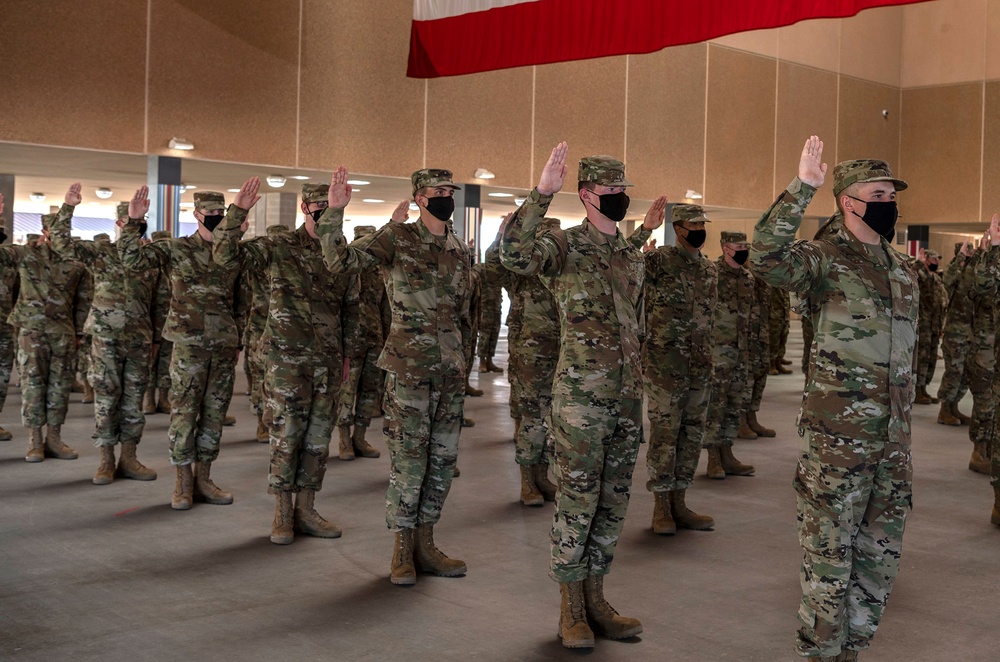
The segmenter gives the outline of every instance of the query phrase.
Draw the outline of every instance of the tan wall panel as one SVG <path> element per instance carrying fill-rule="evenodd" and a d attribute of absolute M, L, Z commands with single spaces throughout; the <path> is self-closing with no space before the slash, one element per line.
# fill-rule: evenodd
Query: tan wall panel
<path fill-rule="evenodd" d="M 619 158 L 623 158 L 625 122 L 625 72 L 626 58 L 622 56 L 540 66 L 536 68 L 535 142 L 534 150 L 533 181 L 537 179 L 554 146 L 561 141 L 566 141 L 569 147 L 568 160 L 569 167 L 564 190 L 569 191 L 575 188 L 579 158 L 591 155 L 606 154 Z M 630 178 L 631 172 L 626 168 L 626 176 Z"/>
<path fill-rule="evenodd" d="M 429 80 L 428 88 L 427 163 L 429 167 L 443 167 L 453 170 L 457 181 L 472 181 L 475 170 L 484 166 L 497 176 L 490 184 L 528 189 L 535 184 L 530 183 L 531 155 L 531 107 L 532 67 Z"/>
<path fill-rule="evenodd" d="M 820 19 L 803 21 L 777 30 L 778 38 L 777 57 L 782 60 L 818 68 L 831 72 L 839 72 L 840 62 L 840 35 L 841 21 L 837 19 Z"/>
<path fill-rule="evenodd" d="M 840 73 L 856 78 L 898 87 L 901 79 L 901 56 L 903 25 L 903 7 L 888 7 L 866 10 L 853 17 L 841 20 Z"/>
<path fill-rule="evenodd" d="M 902 87 L 939 85 L 983 79 L 986 42 L 986 0 L 938 0 L 903 7 Z"/>
<path fill-rule="evenodd" d="M 899 89 L 841 75 L 838 112 L 838 127 L 836 161 L 861 158 L 878 158 L 886 160 L 894 170 L 900 168 L 899 155 L 901 114 Z M 882 110 L 889 110 L 889 118 L 883 118 Z M 830 162 L 830 168 L 836 163 Z"/>
<path fill-rule="evenodd" d="M 210 4 L 191 0 L 159 0 L 152 4 L 149 103 L 149 153 L 170 154 L 167 143 L 174 136 L 194 142 L 197 158 L 294 166 L 299 3 L 294 0 L 218 0 Z"/>
<path fill-rule="evenodd" d="M 818 135 L 824 142 L 824 159 L 829 163 L 836 163 L 837 128 L 838 76 L 830 72 L 784 62 L 778 64 L 777 101 L 777 127 L 775 157 L 774 197 L 797 175 L 803 144 L 810 135 Z M 821 193 L 809 207 L 809 214 L 832 214 L 835 209 L 832 197 Z"/>
<path fill-rule="evenodd" d="M 653 54 L 629 57 L 627 162 L 629 177 L 635 184 L 634 197 L 649 200 L 665 193 L 670 200 L 679 201 L 688 188 L 701 191 L 703 182 L 705 125 L 705 74 L 707 47 L 704 43 L 667 49 Z"/>
<path fill-rule="evenodd" d="M 353 172 L 409 177 L 413 170 L 423 167 L 424 80 L 407 79 L 405 73 L 412 14 L 398 10 L 398 4 L 385 0 L 370 2 L 351 2 L 332 11 L 330 3 L 324 0 L 305 0 L 303 44 L 302 95 L 299 144 L 300 166 L 330 169 L 344 163 Z"/>
<path fill-rule="evenodd" d="M 4 3 L 2 11 L 3 37 L 0 41 L 0 62 L 3 70 L 0 97 L 0 140 L 139 152 L 143 150 L 146 27 L 146 3 L 129 0 L 98 0 L 87 3 L 85 11 L 79 3 L 66 0 L 35 0 Z"/>
<path fill-rule="evenodd" d="M 778 29 L 763 29 L 728 35 L 711 40 L 707 43 L 719 45 L 768 57 L 778 57 Z"/>
<path fill-rule="evenodd" d="M 965 84 L 903 91 L 903 125 L 899 174 L 911 187 L 900 196 L 900 208 L 908 224 L 939 222 L 943 220 L 974 222 L 979 218 L 980 196 L 980 172 L 982 137 L 982 83 Z M 947 200 L 946 211 L 939 206 L 942 199 Z M 941 218 L 943 211 L 949 218 Z"/>
<path fill-rule="evenodd" d="M 708 49 L 708 90 L 705 200 L 705 204 L 730 207 L 764 209 L 772 202 L 774 160 L 776 60 L 712 45 Z"/>
<path fill-rule="evenodd" d="M 987 0 L 986 30 L 985 45 L 986 52 L 985 75 L 986 80 L 1000 79 L 1000 0 Z"/>
<path fill-rule="evenodd" d="M 982 212 L 983 220 L 1000 211 L 1000 82 L 987 82 L 985 86 L 985 100 L 986 108 L 984 128 L 983 150 L 982 193 Z"/>

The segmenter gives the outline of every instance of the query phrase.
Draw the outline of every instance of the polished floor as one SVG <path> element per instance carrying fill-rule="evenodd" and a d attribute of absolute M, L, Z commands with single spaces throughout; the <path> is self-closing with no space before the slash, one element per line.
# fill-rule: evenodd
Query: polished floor
<path fill-rule="evenodd" d="M 283 548 L 268 542 L 274 500 L 266 494 L 267 448 L 253 441 L 254 423 L 242 394 L 233 399 L 238 426 L 226 429 L 213 477 L 237 498 L 232 506 L 197 505 L 185 513 L 168 508 L 173 476 L 166 457 L 167 415 L 150 416 L 139 457 L 161 474 L 155 482 L 118 481 L 106 487 L 91 484 L 99 453 L 89 442 L 92 408 L 74 394 L 64 438 L 81 452 L 79 460 L 25 464 L 26 433 L 18 423 L 19 392 L 13 386 L 0 424 L 16 433 L 13 442 L 0 442 L 0 660 L 538 660 L 565 659 L 707 661 L 794 660 L 799 557 L 791 482 L 799 445 L 794 422 L 803 380 L 797 369 L 795 375 L 770 377 L 760 421 L 779 430 L 777 439 L 738 442 L 737 456 L 757 466 L 757 476 L 713 481 L 700 476 L 689 494 L 689 505 L 716 518 L 717 530 L 658 537 L 648 530 L 652 507 L 641 451 L 630 509 L 606 593 L 620 612 L 641 618 L 645 633 L 629 642 L 599 640 L 593 652 L 566 651 L 557 641 L 558 589 L 547 576 L 550 507 L 527 509 L 518 504 L 518 473 L 513 457 L 505 375 L 475 375 L 486 396 L 467 399 L 467 413 L 477 424 L 463 432 L 459 464 L 463 473 L 455 482 L 436 535 L 441 549 L 468 562 L 469 574 L 462 578 L 421 577 L 415 588 L 392 587 L 387 577 L 393 539 L 383 524 L 388 457 L 344 463 L 332 458 L 317 506 L 345 529 L 341 540 L 301 538 Z M 986 661 L 999 659 L 1000 529 L 988 522 L 992 493 L 986 477 L 969 472 L 967 429 L 935 425 L 936 406 L 917 406 L 914 415 L 914 507 L 905 536 L 902 566 L 884 621 L 866 661 Z M 794 329 L 789 356 L 798 362 L 801 344 Z M 368 439 L 385 451 L 378 423 Z"/>

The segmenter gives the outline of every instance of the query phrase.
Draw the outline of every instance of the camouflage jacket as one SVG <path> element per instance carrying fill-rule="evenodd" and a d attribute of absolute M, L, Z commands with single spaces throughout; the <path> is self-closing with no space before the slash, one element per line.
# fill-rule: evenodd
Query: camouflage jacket
<path fill-rule="evenodd" d="M 1000 249 L 991 248 L 987 250 L 979 250 L 971 257 L 971 263 L 973 282 L 969 295 L 972 312 L 971 339 L 973 346 L 972 352 L 994 347 L 996 334 L 996 307 L 995 302 L 1000 276 L 1000 266 L 997 261 L 1000 257 Z"/>
<path fill-rule="evenodd" d="M 242 267 L 270 285 L 267 319 L 260 339 L 261 347 L 269 353 L 281 354 L 288 361 L 327 362 L 338 367 L 346 356 L 356 357 L 360 341 L 358 337 L 358 304 L 359 286 L 357 277 L 335 275 L 326 268 L 318 241 L 309 236 L 304 226 L 290 233 L 240 243 L 242 219 L 228 217 L 213 250 L 214 259 L 224 268 Z"/>
<path fill-rule="evenodd" d="M 482 310 L 493 310 L 500 306 L 502 298 L 502 289 L 510 290 L 512 274 L 502 266 L 500 259 L 498 238 L 485 252 L 483 262 L 475 267 L 480 275 L 481 301 Z"/>
<path fill-rule="evenodd" d="M 559 309 L 560 331 L 560 351 L 553 386 L 553 394 L 574 398 L 643 398 L 641 348 L 644 325 L 643 298 L 644 266 L 642 252 L 635 246 L 648 240 L 650 232 L 641 228 L 628 240 L 618 231 L 614 238 L 604 235 L 588 221 L 567 230 L 555 229 L 538 235 L 537 230 L 553 197 L 541 195 L 535 188 L 506 227 L 501 245 L 501 261 L 506 268 L 518 274 L 530 275 L 539 274 L 552 278 L 551 291 Z"/>
<path fill-rule="evenodd" d="M 73 207 L 64 204 L 49 228 L 52 249 L 63 258 L 80 262 L 91 274 L 93 281 L 93 299 L 83 329 L 84 333 L 104 338 L 153 340 L 153 327 L 156 279 L 157 271 L 136 272 L 126 269 L 122 263 L 117 248 L 109 242 L 100 242 L 77 239 L 71 236 Z"/>
<path fill-rule="evenodd" d="M 509 280 L 509 290 L 511 294 L 511 312 L 508 317 L 508 336 L 510 336 L 510 320 L 516 303 L 517 308 L 518 342 L 531 342 L 539 351 L 550 352 L 553 357 L 557 354 L 559 345 L 559 311 L 551 290 L 552 280 L 541 276 L 527 276 L 512 274 Z"/>
<path fill-rule="evenodd" d="M 945 312 L 947 308 L 947 291 L 940 277 L 918 261 L 914 269 L 917 273 L 920 293 L 920 307 L 918 332 L 921 339 L 940 336 L 942 330 Z"/>
<path fill-rule="evenodd" d="M 343 211 L 331 208 L 321 218 L 317 228 L 327 265 L 336 273 L 356 274 L 381 266 L 386 269 L 387 288 L 392 314 L 390 330 L 378 362 L 379 367 L 394 374 L 404 383 L 417 383 L 432 377 L 466 377 L 465 349 L 473 334 L 470 316 L 471 268 L 468 248 L 449 228 L 444 237 L 435 237 L 421 221 L 403 224 L 388 223 L 374 233 L 347 245 L 343 235 Z"/>
<path fill-rule="evenodd" d="M 18 297 L 7 320 L 10 325 L 23 329 L 82 336 L 84 322 L 89 311 L 89 300 L 84 282 L 85 268 L 80 262 L 63 259 L 48 246 L 6 245 L 0 247 L 0 267 L 17 270 L 20 281 Z"/>
<path fill-rule="evenodd" d="M 381 349 L 389 326 L 383 312 L 387 309 L 387 295 L 384 279 L 378 268 L 373 268 L 361 272 L 359 279 L 359 338 L 360 346 L 366 349 L 376 348 Z"/>
<path fill-rule="evenodd" d="M 953 259 L 944 272 L 942 280 L 948 294 L 948 304 L 944 323 L 948 333 L 954 336 L 970 335 L 973 321 L 973 305 L 970 297 L 975 279 L 974 256 L 967 257 L 960 254 Z"/>
<path fill-rule="evenodd" d="M 756 316 L 754 277 L 746 267 L 731 268 L 725 261 L 725 256 L 720 256 L 716 261 L 716 271 L 718 279 L 718 301 L 715 311 L 713 331 L 715 354 L 718 360 L 720 348 L 727 347 L 738 351 L 742 361 L 746 362 L 749 357 L 749 343 Z"/>
<path fill-rule="evenodd" d="M 0 330 L 8 332 L 12 329 L 7 320 L 11 313 L 19 291 L 19 279 L 18 270 L 13 268 L 0 268 Z"/>
<path fill-rule="evenodd" d="M 766 370 L 770 363 L 770 331 L 774 288 L 761 279 L 752 275 L 753 285 L 753 299 L 749 322 L 748 341 L 748 364 L 751 374 L 759 374 L 762 370 Z"/>
<path fill-rule="evenodd" d="M 674 380 L 687 376 L 705 381 L 711 377 L 713 364 L 713 331 L 715 320 L 714 313 L 718 300 L 718 278 L 716 266 L 700 253 L 693 255 L 683 247 L 663 246 L 645 254 L 645 282 L 644 287 L 646 336 L 643 348 L 643 364 L 646 378 L 666 388 L 671 388 L 671 384 L 660 384 L 664 380 Z"/>
<path fill-rule="evenodd" d="M 169 269 L 171 292 L 170 307 L 161 337 L 176 343 L 195 345 L 212 350 L 241 347 L 244 318 L 235 314 L 238 267 L 221 267 L 212 259 L 212 242 L 207 242 L 196 232 L 186 237 L 157 240 L 140 246 L 138 228 L 140 219 L 130 219 L 117 243 L 122 263 L 131 270 Z M 247 211 L 230 204 L 226 217 L 226 223 L 235 218 L 242 222 L 246 217 Z M 216 240 L 221 232 L 216 229 Z"/>
<path fill-rule="evenodd" d="M 799 419 L 799 427 L 843 439 L 880 439 L 908 445 L 911 434 L 911 409 L 915 394 L 916 329 L 919 306 L 917 277 L 886 240 L 871 248 L 861 242 L 845 227 L 829 239 L 818 241 L 795 241 L 795 237 L 805 209 L 817 190 L 796 178 L 757 222 L 751 252 L 751 263 L 755 273 L 773 286 L 807 294 L 814 312 L 814 364 L 805 388 Z"/>

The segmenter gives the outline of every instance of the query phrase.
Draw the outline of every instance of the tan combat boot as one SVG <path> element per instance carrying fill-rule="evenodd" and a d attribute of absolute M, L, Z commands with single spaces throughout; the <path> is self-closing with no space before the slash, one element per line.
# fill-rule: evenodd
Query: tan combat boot
<path fill-rule="evenodd" d="M 779 374 L 777 367 L 775 362 L 771 362 L 769 365 L 768 374 L 770 376 L 775 376 Z"/>
<path fill-rule="evenodd" d="M 472 397 L 480 397 L 484 395 L 484 391 L 480 389 L 473 387 L 467 382 L 465 389 L 465 395 Z"/>
<path fill-rule="evenodd" d="M 486 373 L 490 372 L 490 370 L 487 364 L 481 360 L 480 359 L 479 367 L 478 369 L 480 373 Z"/>
<path fill-rule="evenodd" d="M 342 461 L 350 461 L 355 459 L 355 454 L 354 452 L 350 426 L 338 426 L 339 438 L 339 459 Z"/>
<path fill-rule="evenodd" d="M 951 426 L 959 426 L 963 423 L 952 413 L 952 407 L 953 403 L 942 401 L 939 413 L 937 419 L 937 423 L 939 424 Z"/>
<path fill-rule="evenodd" d="M 156 408 L 157 413 L 171 414 L 171 407 L 169 399 L 169 389 L 160 388 L 158 392 L 158 398 Z"/>
<path fill-rule="evenodd" d="M 652 529 L 655 534 L 671 536 L 676 534 L 677 527 L 672 515 L 669 492 L 653 492 L 654 500 L 654 509 L 652 519 Z"/>
<path fill-rule="evenodd" d="M 773 365 L 777 373 L 777 374 L 784 375 L 792 374 L 791 370 L 785 367 L 785 366 L 780 360 L 773 363 Z"/>
<path fill-rule="evenodd" d="M 155 398 L 155 388 L 151 387 L 146 390 L 143 403 L 143 413 L 147 415 L 151 415 L 156 413 L 157 409 Z"/>
<path fill-rule="evenodd" d="M 586 615 L 594 633 L 603 637 L 614 640 L 630 638 L 636 636 L 642 632 L 642 625 L 638 619 L 621 616 L 606 600 L 603 591 L 603 575 L 591 575 L 583 583 L 584 587 Z"/>
<path fill-rule="evenodd" d="M 1000 486 L 994 486 L 994 503 L 991 515 L 991 522 L 995 525 L 1000 526 Z"/>
<path fill-rule="evenodd" d="M 0 427 L 0 441 L 10 441 L 12 438 L 12 433 L 8 431 L 2 427 Z"/>
<path fill-rule="evenodd" d="M 224 416 L 223 426 L 228 427 L 235 426 L 236 422 L 237 422 L 235 417 L 228 414 Z"/>
<path fill-rule="evenodd" d="M 192 507 L 193 497 L 193 470 L 191 464 L 176 466 L 176 481 L 171 503 L 171 508 L 177 510 L 187 510 Z"/>
<path fill-rule="evenodd" d="M 925 386 L 918 386 L 916 389 L 915 404 L 919 404 L 924 405 L 932 404 L 930 395 L 926 391 Z"/>
<path fill-rule="evenodd" d="M 674 521 L 678 527 L 693 530 L 709 530 L 713 529 L 715 523 L 712 517 L 705 515 L 700 515 L 691 510 L 685 504 L 686 490 L 674 490 L 670 492 L 670 506 Z"/>
<path fill-rule="evenodd" d="M 987 456 L 987 444 L 984 442 L 975 443 L 969 463 L 969 470 L 990 476 L 991 470 L 991 463 Z"/>
<path fill-rule="evenodd" d="M 472 418 L 463 417 L 463 419 L 461 425 L 463 427 L 473 427 L 475 426 L 475 422 Z"/>
<path fill-rule="evenodd" d="M 394 551 L 390 573 L 390 580 L 393 585 L 410 586 L 416 584 L 416 573 L 414 563 L 414 529 L 409 528 L 395 532 L 395 540 Z"/>
<path fill-rule="evenodd" d="M 48 425 L 45 441 L 45 456 L 58 459 L 73 460 L 79 457 L 77 452 L 72 448 L 63 443 L 61 439 L 61 425 Z"/>
<path fill-rule="evenodd" d="M 143 465 L 137 458 L 137 442 L 122 442 L 121 447 L 121 452 L 115 476 L 134 480 L 147 481 L 151 481 L 156 479 L 157 475 L 155 471 Z"/>
<path fill-rule="evenodd" d="M 43 461 L 45 456 L 44 451 L 44 443 L 43 434 L 41 428 L 30 428 L 29 447 L 25 457 L 26 462 L 34 463 Z"/>
<path fill-rule="evenodd" d="M 535 486 L 542 495 L 545 501 L 555 501 L 557 488 L 555 484 L 549 481 L 548 474 L 549 464 L 543 461 L 533 466 L 535 473 Z"/>
<path fill-rule="evenodd" d="M 560 610 L 559 633 L 563 646 L 567 648 L 594 648 L 594 634 L 587 622 L 583 582 L 560 582 L 561 605 Z"/>
<path fill-rule="evenodd" d="M 718 446 L 712 446 L 707 449 L 708 457 L 708 464 L 706 472 L 707 478 L 723 480 L 727 474 L 721 465 L 720 450 Z"/>
<path fill-rule="evenodd" d="M 748 476 L 753 476 L 755 472 L 755 468 L 751 465 L 743 464 L 733 456 L 732 444 L 724 444 L 719 449 L 721 464 L 723 469 L 727 475 Z"/>
<path fill-rule="evenodd" d="M 542 506 L 544 503 L 544 498 L 538 489 L 535 483 L 534 466 L 518 465 L 521 477 L 520 500 L 524 506 Z"/>
<path fill-rule="evenodd" d="M 366 458 L 376 458 L 380 457 L 380 452 L 371 446 L 366 439 L 367 426 L 359 425 L 355 424 L 351 437 L 353 449 L 356 456 Z"/>
<path fill-rule="evenodd" d="M 740 413 L 737 436 L 742 439 L 753 440 L 757 439 L 758 435 L 749 425 L 747 421 L 747 415 L 744 413 Z"/>
<path fill-rule="evenodd" d="M 260 443 L 269 443 L 269 432 L 267 426 L 263 423 L 263 414 L 258 414 L 257 418 L 258 422 L 256 436 L 257 441 Z"/>
<path fill-rule="evenodd" d="M 94 390 L 89 381 L 85 380 L 83 382 L 83 396 L 81 402 L 85 404 L 89 404 L 94 402 Z"/>
<path fill-rule="evenodd" d="M 270 540 L 273 544 L 282 545 L 286 545 L 290 544 L 294 541 L 293 520 L 293 494 L 290 492 L 278 492 L 276 495 L 276 504 L 275 513 L 270 536 Z"/>
<path fill-rule="evenodd" d="M 969 416 L 962 414 L 958 407 L 958 402 L 951 402 L 951 413 L 959 420 L 961 425 L 965 426 L 970 425 L 971 419 Z"/>
<path fill-rule="evenodd" d="M 747 423 L 752 430 L 756 433 L 758 437 L 765 438 L 772 438 L 776 436 L 775 430 L 767 428 L 760 424 L 757 418 L 757 411 L 750 410 L 745 414 Z"/>
<path fill-rule="evenodd" d="M 503 374 L 504 370 L 493 363 L 492 357 L 487 360 L 487 365 L 489 372 Z"/>
<path fill-rule="evenodd" d="M 320 538 L 339 538 L 342 534 L 341 528 L 320 516 L 314 507 L 316 490 L 304 489 L 297 495 L 294 516 L 294 527 L 296 532 Z"/>
<path fill-rule="evenodd" d="M 100 445 L 101 462 L 92 481 L 94 485 L 106 485 L 112 483 L 114 479 L 115 463 L 114 447 L 109 445 Z"/>
<path fill-rule="evenodd" d="M 222 491 L 212 480 L 210 474 L 212 462 L 200 462 L 195 464 L 194 476 L 195 476 L 193 496 L 195 500 L 203 501 L 209 504 L 218 505 L 228 505 L 233 503 L 234 499 L 232 493 Z"/>
<path fill-rule="evenodd" d="M 463 561 L 449 558 L 435 546 L 433 535 L 433 524 L 417 525 L 415 532 L 415 540 L 414 559 L 416 569 L 421 572 L 446 577 L 455 577 L 465 575 L 467 571 L 467 566 Z"/>

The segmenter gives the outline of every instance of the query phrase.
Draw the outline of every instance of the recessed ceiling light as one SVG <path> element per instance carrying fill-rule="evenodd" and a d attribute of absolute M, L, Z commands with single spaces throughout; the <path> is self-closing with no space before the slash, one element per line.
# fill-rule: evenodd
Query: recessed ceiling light
<path fill-rule="evenodd" d="M 515 198 L 515 204 L 519 206 L 525 203 L 526 198 Z"/>
<path fill-rule="evenodd" d="M 195 185 L 186 184 L 182 184 L 180 185 L 181 191 L 182 193 L 197 188 L 197 186 Z"/>
<path fill-rule="evenodd" d="M 474 172 L 474 177 L 480 179 L 491 179 L 495 178 L 495 174 L 487 169 L 485 168 L 479 168 Z"/>
<path fill-rule="evenodd" d="M 236 193 L 240 192 L 241 189 L 239 188 L 231 188 L 227 189 L 227 191 L 232 193 Z"/>
<path fill-rule="evenodd" d="M 381 199 L 365 198 L 367 199 L 363 199 L 364 204 L 365 203 L 384 203 L 385 201 Z"/>
<path fill-rule="evenodd" d="M 45 201 L 46 197 L 44 193 L 36 192 L 32 192 L 34 193 L 29 194 L 29 199 L 33 202 L 39 203 Z"/>
<path fill-rule="evenodd" d="M 311 178 L 309 176 L 301 175 L 293 175 L 289 177 L 289 178 L 297 180 L 307 180 Z"/>
<path fill-rule="evenodd" d="M 419 210 L 419 206 L 415 203 L 410 201 L 409 205 L 409 209 L 412 211 L 417 211 Z"/>
<path fill-rule="evenodd" d="M 168 147 L 172 149 L 189 151 L 194 149 L 194 145 L 188 141 L 179 138 L 173 137 L 168 143 Z"/>
<path fill-rule="evenodd" d="M 370 182 L 369 181 L 361 180 L 347 180 L 347 184 L 354 186 L 362 186 L 370 184 Z"/>
<path fill-rule="evenodd" d="M 113 191 L 109 188 L 105 187 L 97 188 L 95 192 L 98 198 L 103 199 L 108 199 L 113 196 Z"/>
<path fill-rule="evenodd" d="M 266 181 L 270 187 L 278 188 L 283 187 L 286 182 L 286 178 L 280 175 L 276 175 L 272 174 L 267 176 Z"/>
<path fill-rule="evenodd" d="M 492 192 L 487 194 L 489 197 L 504 198 L 510 198 L 514 197 L 514 194 L 502 192 Z"/>
<path fill-rule="evenodd" d="M 194 203 L 192 202 L 182 202 L 178 205 L 182 208 L 192 208 L 194 207 Z"/>

